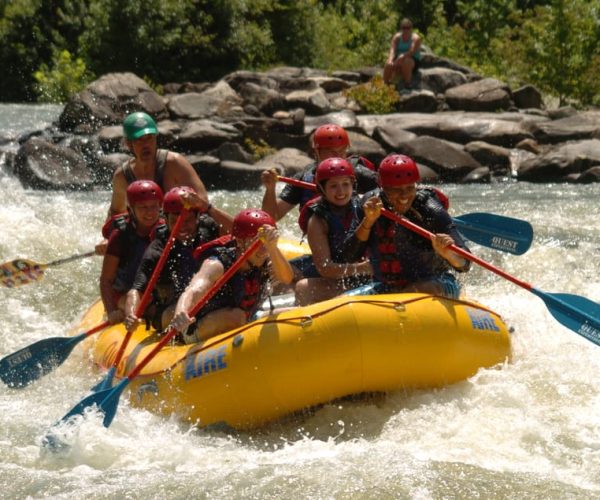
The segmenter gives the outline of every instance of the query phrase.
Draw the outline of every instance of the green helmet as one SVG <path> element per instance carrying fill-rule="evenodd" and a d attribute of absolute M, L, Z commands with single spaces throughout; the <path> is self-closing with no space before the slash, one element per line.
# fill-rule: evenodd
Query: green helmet
<path fill-rule="evenodd" d="M 156 135 L 158 131 L 156 123 L 151 116 L 144 112 L 135 112 L 128 115 L 123 122 L 123 129 L 125 137 L 129 140 L 135 140 L 145 135 L 152 134 Z"/>

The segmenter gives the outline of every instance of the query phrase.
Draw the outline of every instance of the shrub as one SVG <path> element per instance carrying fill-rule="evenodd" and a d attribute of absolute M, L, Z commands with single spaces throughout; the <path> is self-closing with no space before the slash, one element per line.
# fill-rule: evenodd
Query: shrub
<path fill-rule="evenodd" d="M 45 102 L 61 103 L 66 101 L 74 94 L 86 86 L 92 79 L 82 59 L 78 58 L 74 60 L 68 50 L 65 50 L 55 52 L 52 58 L 52 67 L 48 67 L 45 63 L 41 64 L 39 69 L 33 75 L 37 83 L 35 89 L 38 95 L 38 101 Z"/>
<path fill-rule="evenodd" d="M 363 110 L 369 113 L 378 114 L 383 114 L 392 112 L 396 110 L 396 105 L 400 99 L 398 92 L 392 87 L 385 84 L 381 75 L 375 75 L 370 81 L 353 87 L 344 91 L 345 96 L 356 101 Z"/>
<path fill-rule="evenodd" d="M 255 161 L 257 161 L 265 157 L 277 152 L 277 150 L 261 139 L 258 140 L 258 143 L 248 138 L 245 141 L 245 145 L 252 154 Z"/>

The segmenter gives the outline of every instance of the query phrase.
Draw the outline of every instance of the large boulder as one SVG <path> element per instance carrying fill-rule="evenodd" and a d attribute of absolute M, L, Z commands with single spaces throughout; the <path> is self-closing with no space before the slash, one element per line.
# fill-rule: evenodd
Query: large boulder
<path fill-rule="evenodd" d="M 600 139 L 591 139 L 558 145 L 551 148 L 543 154 L 522 163 L 518 170 L 518 179 L 534 182 L 566 182 L 571 174 L 579 174 L 600 164 Z"/>
<path fill-rule="evenodd" d="M 445 93 L 445 99 L 449 106 L 453 109 L 469 111 L 495 111 L 508 109 L 512 105 L 509 87 L 504 83 L 492 78 L 486 78 L 481 80 L 461 85 L 448 89 Z"/>
<path fill-rule="evenodd" d="M 82 133 L 92 133 L 104 126 L 120 124 L 126 115 L 135 111 L 145 111 L 157 120 L 167 118 L 167 111 L 162 97 L 158 94 L 143 80 L 132 73 L 111 73 L 103 76 L 72 97 L 67 103 L 59 118 L 59 126 L 62 131 Z"/>
<path fill-rule="evenodd" d="M 168 102 L 168 108 L 171 115 L 174 119 L 194 120 L 216 116 L 225 116 L 229 115 L 232 108 L 241 106 L 243 100 L 232 88 L 229 84 L 222 80 L 201 93 L 193 92 L 182 94 L 178 94 L 171 97 Z"/>
<path fill-rule="evenodd" d="M 32 137 L 20 147 L 14 161 L 14 172 L 24 186 L 36 189 L 53 190 L 75 189 L 79 190 L 92 188 L 94 179 L 82 155 L 69 148 L 58 146 L 42 138 Z"/>

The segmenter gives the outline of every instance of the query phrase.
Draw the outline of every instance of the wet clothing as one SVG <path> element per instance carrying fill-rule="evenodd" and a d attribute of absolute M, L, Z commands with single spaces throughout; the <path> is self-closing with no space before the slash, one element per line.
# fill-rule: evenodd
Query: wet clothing
<path fill-rule="evenodd" d="M 372 163 L 365 158 L 357 156 L 348 157 L 348 160 L 352 165 L 356 176 L 357 184 L 357 189 L 359 193 L 364 193 L 377 188 L 377 177 Z M 287 184 L 282 190 L 279 196 L 280 199 L 292 205 L 300 205 L 300 209 L 310 200 L 315 197 L 315 191 Z M 317 166 L 317 162 L 307 167 L 304 171 L 294 176 L 296 179 L 311 183 L 315 182 L 314 176 Z"/>
<path fill-rule="evenodd" d="M 388 289 L 400 289 L 408 284 L 420 281 L 440 281 L 449 292 L 456 285 L 451 270 L 462 272 L 467 271 L 470 266 L 469 260 L 463 267 L 454 269 L 451 265 L 434 251 L 430 241 L 414 232 L 390 220 L 382 215 L 376 221 L 366 242 L 359 241 L 354 234 L 349 235 L 344 248 L 348 259 L 356 258 L 366 250 L 373 267 L 375 281 L 383 283 Z M 456 229 L 450 216 L 446 211 L 433 190 L 419 187 L 411 208 L 405 215 L 408 220 L 435 234 L 440 233 L 450 234 L 457 246 L 468 250 L 463 239 Z M 377 190 L 364 195 L 362 203 L 372 196 L 379 195 L 387 209 L 392 210 L 382 190 Z"/>
<path fill-rule="evenodd" d="M 142 237 L 136 234 L 135 229 L 135 223 L 131 221 L 123 221 L 120 226 L 113 229 L 109 237 L 107 246 L 106 255 L 111 255 L 117 257 L 119 261 L 117 272 L 112 288 L 120 294 L 124 294 L 131 288 L 139 265 L 146 249 L 154 239 L 164 237 L 167 231 L 166 224 L 160 219 L 147 237 Z"/>
<path fill-rule="evenodd" d="M 340 211 L 339 207 L 334 207 L 321 196 L 308 203 L 303 209 L 307 214 L 306 224 L 311 216 L 316 216 L 321 218 L 327 223 L 328 229 L 327 235 L 331 258 L 334 263 L 343 263 L 352 262 L 363 259 L 365 255 L 352 256 L 356 259 L 353 261 L 346 260 L 344 251 L 347 235 L 355 232 L 362 219 L 362 214 L 360 204 L 357 197 L 353 195 L 349 204 Z M 344 289 L 354 288 L 370 281 L 370 276 L 366 276 L 352 275 L 338 280 L 340 286 Z M 316 277 L 321 277 L 318 273 Z"/>
<path fill-rule="evenodd" d="M 243 310 L 248 321 L 262 304 L 268 295 L 270 282 L 270 263 L 268 259 L 261 267 L 252 267 L 248 270 L 238 270 L 207 303 L 196 316 L 196 321 L 183 333 L 182 338 L 186 344 L 195 342 L 197 338 L 196 333 L 199 321 L 210 312 L 225 308 L 239 308 Z M 221 261 L 225 272 L 235 263 L 238 257 L 237 248 L 234 241 L 222 246 L 217 246 L 207 249 L 202 257 L 204 259 L 215 259 Z"/>
<path fill-rule="evenodd" d="M 164 182 L 164 169 L 168 153 L 168 150 L 157 149 L 156 154 L 156 166 L 153 181 L 164 190 L 163 180 Z M 137 180 L 138 180 L 133 172 L 131 165 L 132 159 L 128 159 L 122 164 L 120 168 L 125 178 L 128 185 Z"/>
<path fill-rule="evenodd" d="M 208 214 L 201 214 L 199 218 L 197 232 L 193 240 L 185 243 L 175 240 L 161 273 L 152 292 L 152 301 L 143 316 L 150 321 L 155 328 L 160 329 L 162 314 L 166 308 L 174 304 L 190 282 L 193 276 L 199 269 L 199 263 L 194 257 L 194 249 L 199 245 L 219 237 L 219 226 Z M 150 280 L 167 242 L 167 236 L 154 240 L 148 247 L 144 253 L 131 288 L 143 294 Z"/>

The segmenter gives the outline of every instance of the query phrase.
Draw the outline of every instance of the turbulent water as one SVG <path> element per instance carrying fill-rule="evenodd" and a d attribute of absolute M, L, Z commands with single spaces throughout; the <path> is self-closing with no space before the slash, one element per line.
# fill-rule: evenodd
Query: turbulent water
<path fill-rule="evenodd" d="M 513 361 L 501 367 L 483 370 L 467 381 L 435 391 L 399 392 L 383 398 L 327 405 L 313 413 L 273 424 L 255 432 L 232 434 L 202 430 L 131 407 L 123 396 L 114 423 L 106 430 L 99 415 L 88 415 L 73 437 L 73 447 L 61 453 L 46 453 L 39 443 L 47 428 L 83 397 L 97 378 L 77 348 L 64 364 L 48 376 L 20 391 L 0 385 L 0 498 L 190 498 L 530 498 L 600 498 L 600 348 L 555 321 L 544 303 L 531 293 L 481 268 L 471 270 L 464 282 L 467 295 L 500 312 L 513 329 Z M 544 185 L 505 183 L 479 186 L 442 186 L 452 200 L 452 214 L 487 211 L 530 220 L 536 234 L 532 248 L 523 256 L 512 256 L 472 245 L 478 256 L 544 291 L 575 293 L 600 303 L 600 224 L 597 218 L 600 186 Z M 109 192 L 73 193 L 27 191 L 1 166 L 0 171 L 0 262 L 22 257 L 44 262 L 93 249 L 109 199 Z M 96 295 L 100 259 L 90 258 L 47 270 L 42 281 L 14 289 L 0 288 L 0 358 L 39 339 L 65 335 Z M 55 118 L 59 109 L 0 105 L 0 135 L 11 138 Z M 212 201 L 231 211 L 260 202 L 261 192 L 211 193 Z M 283 232 L 292 236 L 293 216 L 288 216 Z"/>

